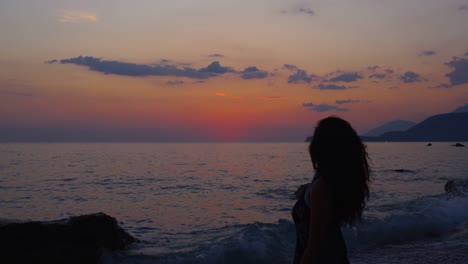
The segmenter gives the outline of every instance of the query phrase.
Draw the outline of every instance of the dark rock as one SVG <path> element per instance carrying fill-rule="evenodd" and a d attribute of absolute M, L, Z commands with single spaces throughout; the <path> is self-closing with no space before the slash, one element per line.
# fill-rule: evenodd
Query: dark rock
<path fill-rule="evenodd" d="M 394 171 L 392 172 L 403 173 L 417 173 L 413 170 L 405 169 L 395 169 L 391 171 Z"/>
<path fill-rule="evenodd" d="M 461 197 L 466 196 L 467 193 L 468 195 L 468 180 L 464 179 L 466 180 L 449 180 L 445 185 L 445 190 L 446 194 L 450 197 Z"/>
<path fill-rule="evenodd" d="M 466 146 L 460 143 L 457 143 L 450 146 L 460 147 L 464 147 Z"/>
<path fill-rule="evenodd" d="M 95 214 L 83 215 L 55 221 L 37 221 L 18 223 L 0 223 L 0 263 L 99 263 L 103 253 L 109 251 L 124 250 L 131 244 L 138 241 L 121 228 L 118 224 L 116 219 L 103 213 L 97 213 Z"/>
<path fill-rule="evenodd" d="M 431 145 L 433 144 L 429 143 L 425 146 L 433 146 Z"/>

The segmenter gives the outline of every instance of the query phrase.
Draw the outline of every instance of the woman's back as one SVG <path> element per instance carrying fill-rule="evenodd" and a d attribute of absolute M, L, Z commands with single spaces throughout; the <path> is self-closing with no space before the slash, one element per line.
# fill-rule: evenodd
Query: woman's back
<path fill-rule="evenodd" d="M 296 224 L 297 239 L 294 263 L 306 264 L 311 263 L 348 264 L 346 247 L 341 230 L 342 225 L 353 225 L 361 220 L 363 211 L 369 196 L 369 184 L 370 170 L 366 148 L 360 137 L 347 121 L 337 117 L 328 117 L 320 121 L 315 129 L 309 148 L 309 152 L 313 167 L 317 176 L 307 189 L 303 189 L 297 196 L 298 200 L 293 208 L 292 216 Z"/>
<path fill-rule="evenodd" d="M 292 210 L 292 216 L 296 226 L 296 247 L 294 259 L 294 264 L 299 264 L 309 241 L 310 226 L 310 208 L 308 204 L 320 202 L 325 202 L 323 201 L 311 201 L 308 203 L 307 199 L 309 198 L 308 191 L 310 191 L 310 185 L 314 184 L 317 178 L 317 176 L 311 183 L 300 187 L 296 193 L 297 202 L 295 204 Z M 317 263 L 344 264 L 349 263 L 347 255 L 346 246 L 342 235 L 340 223 L 335 220 L 333 215 L 329 218 L 333 220 L 328 225 L 320 238 L 318 252 Z M 335 210 L 331 210 L 332 213 Z"/>

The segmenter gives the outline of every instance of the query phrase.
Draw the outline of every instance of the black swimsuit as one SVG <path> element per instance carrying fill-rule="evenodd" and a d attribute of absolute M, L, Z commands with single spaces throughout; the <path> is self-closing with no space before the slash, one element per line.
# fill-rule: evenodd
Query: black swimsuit
<path fill-rule="evenodd" d="M 292 216 L 296 226 L 296 246 L 293 264 L 298 264 L 307 246 L 309 232 L 310 216 L 310 209 L 305 199 L 307 199 L 306 195 L 309 185 L 313 183 L 318 177 L 316 176 L 311 183 L 301 186 L 296 193 L 297 202 L 295 204 L 292 210 Z M 327 238 L 325 241 L 321 241 L 319 252 L 319 263 L 334 264 L 349 264 L 346 247 L 342 234 L 340 224 L 331 225 L 327 233 Z"/>

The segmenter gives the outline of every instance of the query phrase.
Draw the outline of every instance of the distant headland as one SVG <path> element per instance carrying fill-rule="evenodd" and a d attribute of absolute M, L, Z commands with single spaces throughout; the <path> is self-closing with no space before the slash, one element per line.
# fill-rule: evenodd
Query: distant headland
<path fill-rule="evenodd" d="M 466 110 L 468 104 L 450 113 L 434 115 L 429 117 L 423 121 L 412 126 L 407 129 L 402 129 L 388 130 L 379 135 L 374 136 L 370 136 L 366 134 L 360 137 L 365 141 L 370 142 L 461 142 L 468 141 L 468 111 L 460 111 L 460 109 Z M 388 129 L 393 126 L 387 126 L 395 122 L 390 122 L 378 128 L 386 127 Z M 312 141 L 312 136 L 306 138 L 306 142 Z M 397 123 L 401 125 L 402 121 Z M 409 122 L 404 125 L 410 124 Z M 375 131 L 376 129 L 370 130 Z"/>

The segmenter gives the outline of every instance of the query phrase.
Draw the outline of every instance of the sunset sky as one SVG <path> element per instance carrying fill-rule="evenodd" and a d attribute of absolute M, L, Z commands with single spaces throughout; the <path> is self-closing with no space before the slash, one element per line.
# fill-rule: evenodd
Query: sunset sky
<path fill-rule="evenodd" d="M 306 1 L 284 0 L 85 0 L 78 1 L 28 0 L 1 0 L 0 8 L 0 140 L 83 141 L 300 141 L 310 134 L 318 119 L 331 115 L 338 115 L 350 121 L 360 133 L 392 120 L 399 119 L 419 122 L 431 115 L 448 112 L 468 103 L 468 0 L 328 0 Z"/>

